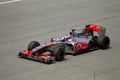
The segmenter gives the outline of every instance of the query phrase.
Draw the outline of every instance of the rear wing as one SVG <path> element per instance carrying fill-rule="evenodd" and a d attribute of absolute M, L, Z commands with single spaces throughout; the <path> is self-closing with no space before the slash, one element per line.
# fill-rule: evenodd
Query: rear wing
<path fill-rule="evenodd" d="M 100 36 L 106 36 L 106 28 L 104 28 L 104 27 L 92 24 L 88 24 L 90 25 L 86 25 L 84 29 L 85 30 L 91 30 L 99 33 L 97 34 Z"/>

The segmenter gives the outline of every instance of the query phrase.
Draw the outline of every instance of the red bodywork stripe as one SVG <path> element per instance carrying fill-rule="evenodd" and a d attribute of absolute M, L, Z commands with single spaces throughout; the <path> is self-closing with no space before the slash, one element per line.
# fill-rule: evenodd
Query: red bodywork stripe
<path fill-rule="evenodd" d="M 22 51 L 21 52 L 21 53 L 27 55 L 28 56 L 32 56 L 32 51 L 24 50 Z"/>
<path fill-rule="evenodd" d="M 82 42 L 78 43 L 76 46 L 76 50 L 84 50 L 88 48 L 89 46 L 90 45 Z"/>
<path fill-rule="evenodd" d="M 47 54 L 45 54 L 39 57 L 42 58 L 47 59 L 51 57 Z"/>

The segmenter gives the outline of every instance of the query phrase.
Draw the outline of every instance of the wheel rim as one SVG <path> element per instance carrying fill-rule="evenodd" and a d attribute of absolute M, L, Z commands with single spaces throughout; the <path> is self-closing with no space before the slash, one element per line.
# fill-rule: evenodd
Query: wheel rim
<path fill-rule="evenodd" d="M 60 50 L 58 52 L 58 57 L 61 61 L 64 57 L 64 51 Z"/>
<path fill-rule="evenodd" d="M 59 56 L 61 57 L 65 56 L 64 55 L 62 50 L 59 51 Z"/>

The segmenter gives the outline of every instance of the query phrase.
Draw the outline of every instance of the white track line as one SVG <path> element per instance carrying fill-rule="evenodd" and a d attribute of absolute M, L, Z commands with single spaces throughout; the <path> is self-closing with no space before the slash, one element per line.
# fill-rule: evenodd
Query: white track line
<path fill-rule="evenodd" d="M 0 5 L 3 4 L 11 3 L 19 1 L 22 1 L 20 0 L 9 0 L 11 1 L 0 2 Z"/>

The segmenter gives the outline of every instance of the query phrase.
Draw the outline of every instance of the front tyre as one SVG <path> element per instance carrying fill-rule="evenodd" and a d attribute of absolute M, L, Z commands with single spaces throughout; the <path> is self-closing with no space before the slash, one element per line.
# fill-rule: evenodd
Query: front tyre
<path fill-rule="evenodd" d="M 56 49 L 54 49 L 53 54 L 54 57 L 55 55 L 55 59 L 56 61 L 60 61 L 64 60 L 65 54 L 65 49 L 61 46 Z"/>
<path fill-rule="evenodd" d="M 30 51 L 34 48 L 40 46 L 40 43 L 36 41 L 31 41 L 28 45 L 28 51 Z"/>

